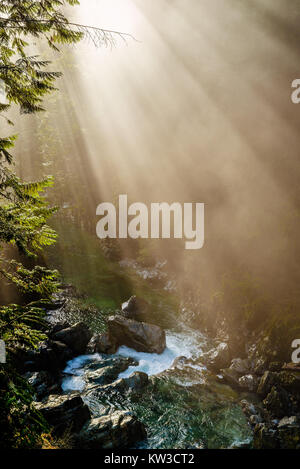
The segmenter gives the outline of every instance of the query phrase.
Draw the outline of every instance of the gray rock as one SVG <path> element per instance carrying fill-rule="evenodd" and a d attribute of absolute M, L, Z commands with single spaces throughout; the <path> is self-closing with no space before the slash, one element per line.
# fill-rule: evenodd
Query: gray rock
<path fill-rule="evenodd" d="M 238 381 L 241 388 L 250 392 L 256 392 L 258 384 L 258 380 L 255 376 L 251 374 L 247 374 L 247 375 L 242 376 Z"/>
<path fill-rule="evenodd" d="M 142 372 L 133 372 L 129 377 L 124 379 L 126 382 L 127 388 L 135 392 L 139 392 L 143 390 L 148 384 L 149 383 L 149 379 L 147 374 Z"/>
<path fill-rule="evenodd" d="M 221 372 L 223 375 L 225 381 L 233 387 L 240 388 L 253 392 L 257 388 L 257 383 L 256 379 L 253 375 L 249 373 L 250 365 L 248 360 L 238 358 L 232 360 L 229 368 L 222 369 Z"/>
<path fill-rule="evenodd" d="M 206 363 L 208 368 L 215 371 L 219 371 L 221 369 L 227 368 L 230 364 L 230 356 L 228 344 L 225 342 L 220 342 L 217 347 L 206 354 L 205 354 L 203 358 Z"/>
<path fill-rule="evenodd" d="M 57 341 L 61 342 L 67 345 L 74 353 L 79 354 L 83 354 L 86 350 L 87 345 L 92 337 L 92 334 L 88 327 L 82 322 L 79 322 L 72 326 L 65 329 L 61 330 L 53 335 L 53 338 Z"/>
<path fill-rule="evenodd" d="M 259 375 L 263 375 L 267 367 L 267 361 L 265 358 L 258 356 L 260 357 L 255 358 L 254 363 L 254 372 Z"/>
<path fill-rule="evenodd" d="M 251 449 L 251 445 L 250 441 L 241 441 L 243 442 L 239 442 L 232 444 L 229 448 L 229 449 L 240 450 L 246 450 Z"/>
<path fill-rule="evenodd" d="M 299 418 L 296 416 L 292 416 L 290 417 L 286 417 L 282 418 L 278 424 L 278 428 L 290 427 L 291 426 L 299 425 Z"/>
<path fill-rule="evenodd" d="M 87 353 L 95 353 L 114 354 L 117 352 L 118 346 L 117 342 L 114 338 L 110 336 L 108 332 L 105 332 L 105 333 L 94 335 L 88 344 L 87 349 Z"/>
<path fill-rule="evenodd" d="M 34 406 L 43 416 L 50 425 L 54 427 L 54 433 L 58 435 L 62 434 L 67 430 L 74 432 L 80 431 L 82 427 L 90 418 L 90 412 L 88 408 L 84 403 L 78 392 L 66 395 L 50 395 L 48 398 L 41 402 L 35 402 Z"/>
<path fill-rule="evenodd" d="M 89 449 L 110 449 L 129 448 L 136 442 L 144 440 L 147 436 L 145 426 L 132 415 L 130 413 L 122 411 L 115 411 L 114 413 L 96 418 L 87 423 L 77 436 L 76 441 L 78 448 Z"/>
<path fill-rule="evenodd" d="M 268 371 L 266 371 L 262 377 L 259 383 L 258 390 L 257 389 L 258 394 L 259 394 L 264 397 L 265 396 L 269 393 L 276 381 L 276 373 Z"/>
<path fill-rule="evenodd" d="M 241 402 L 242 409 L 243 411 L 248 417 L 252 415 L 259 415 L 259 412 L 256 406 L 252 403 L 244 399 Z"/>
<path fill-rule="evenodd" d="M 248 360 L 247 359 L 243 359 L 237 358 L 235 359 L 233 359 L 230 366 L 230 369 L 240 374 L 240 375 L 244 375 L 250 372 L 250 364 Z"/>
<path fill-rule="evenodd" d="M 102 387 L 100 391 L 103 393 L 109 393 L 113 392 L 124 393 L 130 391 L 135 393 L 139 393 L 148 385 L 149 379 L 147 374 L 142 372 L 135 372 L 127 378 L 122 378 L 108 385 Z"/>
<path fill-rule="evenodd" d="M 240 382 L 239 384 L 240 374 L 236 372 L 236 371 L 229 368 L 225 369 L 222 369 L 221 372 L 225 381 L 230 385 L 235 388 L 240 388 Z"/>
<path fill-rule="evenodd" d="M 141 320 L 144 319 L 145 314 L 149 313 L 149 304 L 144 300 L 135 296 L 131 296 L 129 300 L 123 303 L 121 307 L 123 315 L 128 318 L 137 320 Z"/>
<path fill-rule="evenodd" d="M 110 356 L 106 355 L 101 357 L 99 361 L 93 362 L 88 363 L 84 370 L 89 371 L 96 371 L 101 368 L 108 367 L 112 367 L 112 369 L 119 373 L 126 370 L 130 366 L 137 366 L 138 362 L 131 357 L 115 356 L 114 355 Z"/>
<path fill-rule="evenodd" d="M 116 315 L 108 317 L 108 327 L 110 336 L 114 338 L 117 341 L 118 345 L 125 345 L 141 352 L 156 353 L 161 354 L 166 347 L 166 341 L 165 332 L 158 326 L 142 322 L 138 322 L 134 320 L 128 319 L 120 315 Z"/>
<path fill-rule="evenodd" d="M 171 368 L 176 368 L 181 369 L 186 365 L 189 360 L 187 357 L 183 356 L 178 356 L 173 362 L 171 366 Z"/>
<path fill-rule="evenodd" d="M 252 403 L 246 400 L 242 400 L 241 403 L 242 409 L 244 413 L 249 420 L 252 426 L 256 426 L 258 424 L 263 422 L 263 419 L 261 415 L 261 410 L 256 406 Z"/>
<path fill-rule="evenodd" d="M 85 375 L 85 379 L 89 382 L 100 385 L 105 385 L 111 383 L 117 379 L 119 374 L 124 371 L 128 369 L 128 367 L 133 365 L 137 365 L 137 363 L 134 359 L 125 357 L 118 357 L 108 362 L 107 361 L 107 366 L 102 367 L 98 369 L 92 371 L 88 371 Z"/>
<path fill-rule="evenodd" d="M 108 384 L 115 380 L 118 376 L 119 372 L 115 370 L 112 367 L 108 366 L 107 367 L 103 367 L 95 371 L 91 371 L 87 373 L 86 373 L 84 377 L 86 381 L 93 384 L 94 385 L 98 385 L 100 386 Z"/>
<path fill-rule="evenodd" d="M 262 417 L 261 419 L 260 415 L 251 415 L 249 419 L 250 423 L 254 426 L 260 423 L 262 423 Z"/>

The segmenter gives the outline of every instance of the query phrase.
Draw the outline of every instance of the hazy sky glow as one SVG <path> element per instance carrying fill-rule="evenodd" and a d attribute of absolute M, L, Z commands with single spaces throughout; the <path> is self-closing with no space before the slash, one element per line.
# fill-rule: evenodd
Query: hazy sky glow
<path fill-rule="evenodd" d="M 61 173 L 66 178 L 76 170 L 92 214 L 98 202 L 111 200 L 119 194 L 126 193 L 131 202 L 204 202 L 206 206 L 206 244 L 196 259 L 213 279 L 216 269 L 229 260 L 241 259 L 249 267 L 278 278 L 291 268 L 290 262 L 296 255 L 282 235 L 282 226 L 289 223 L 289 215 L 296 212 L 299 202 L 298 186 L 299 170 L 299 108 L 291 103 L 291 82 L 299 76 L 300 22 L 300 2 L 279 0 L 152 0 L 81 0 L 81 6 L 71 10 L 70 19 L 77 22 L 130 33 L 139 41 L 129 40 L 127 45 L 120 42 L 115 49 L 97 49 L 85 42 L 68 52 L 58 64 L 64 71 L 64 78 L 58 82 L 61 93 L 50 99 L 46 116 L 21 119 L 19 124 L 22 153 L 21 168 L 23 176 L 51 172 L 59 179 Z M 35 152 L 43 150 L 43 166 L 39 165 Z M 73 203 L 66 196 L 62 191 L 61 202 Z M 48 134 L 55 143 L 44 144 Z M 78 197 L 78 190 L 74 188 L 74 198 Z"/>

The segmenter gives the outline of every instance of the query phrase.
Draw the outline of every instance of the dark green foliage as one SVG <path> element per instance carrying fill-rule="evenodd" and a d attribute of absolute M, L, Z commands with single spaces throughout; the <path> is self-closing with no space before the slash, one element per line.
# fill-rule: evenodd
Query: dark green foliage
<path fill-rule="evenodd" d="M 34 348 L 38 342 L 46 338 L 40 329 L 43 324 L 43 310 L 30 304 L 25 306 L 13 305 L 0 308 L 0 337 L 5 341 L 7 351 L 11 350 L 15 347 Z"/>
<path fill-rule="evenodd" d="M 79 4 L 78 0 L 0 0 L 0 96 L 6 96 L 4 102 L 0 102 L 0 117 L 6 124 L 13 125 L 12 121 L 6 114 L 12 105 L 17 105 L 23 115 L 43 111 L 42 98 L 55 89 L 54 83 L 61 73 L 49 69 L 51 63 L 27 52 L 33 41 L 44 40 L 52 50 L 59 51 L 59 45 L 75 43 L 87 36 L 96 45 L 114 45 L 114 37 L 126 39 L 121 33 L 83 26 L 69 22 L 62 12 L 62 7 Z M 59 288 L 59 275 L 57 271 L 53 271 L 35 264 L 42 249 L 55 243 L 57 233 L 47 225 L 47 220 L 56 211 L 56 207 L 50 207 L 42 194 L 53 182 L 51 176 L 39 182 L 22 182 L 14 172 L 12 151 L 16 135 L 0 135 L 0 276 L 5 281 L 17 286 L 25 297 L 38 299 L 41 305 L 44 300 L 51 299 L 51 295 Z M 0 414 L 1 447 L 31 447 L 36 445 L 44 428 L 44 423 L 32 408 L 32 394 L 26 383 L 16 372 L 16 350 L 34 348 L 43 338 L 41 322 L 43 311 L 30 303 L 24 306 L 11 305 L 0 308 L 0 337 L 6 342 L 8 354 L 8 363 L 0 367 Z M 7 246 L 12 246 L 18 250 L 18 261 L 7 257 Z"/>
<path fill-rule="evenodd" d="M 49 62 L 27 54 L 28 38 L 45 39 L 50 47 L 58 50 L 56 44 L 70 44 L 78 41 L 83 37 L 81 32 L 70 30 L 67 19 L 62 14 L 59 8 L 67 4 L 74 5 L 79 3 L 75 0 L 57 1 L 50 0 L 32 1 L 5 0 L 0 2 L 0 81 L 7 98 L 7 103 L 0 104 L 0 112 L 7 111 L 12 103 L 19 105 L 22 113 L 33 113 L 43 110 L 41 103 L 43 96 L 52 91 L 54 82 L 60 73 L 47 70 Z M 9 163 L 13 160 L 9 150 L 13 145 L 13 137 L 0 138 L 0 156 Z"/>
<path fill-rule="evenodd" d="M 44 334 L 39 330 L 43 324 L 43 310 L 30 305 L 25 306 L 11 305 L 9 306 L 0 308 L 0 337 L 5 341 L 7 353 L 7 363 L 0 365 L 0 429 L 1 433 L 0 448 L 30 448 L 38 445 L 38 438 L 41 433 L 48 431 L 48 427 L 46 423 L 32 405 L 32 391 L 26 380 L 21 377 L 16 370 L 16 365 L 18 353 L 27 349 L 31 349 L 35 347 L 37 343 L 45 338 Z"/>
<path fill-rule="evenodd" d="M 0 365 L 0 429 L 1 433 L 0 446 L 1 449 L 14 448 L 32 448 L 37 446 L 39 442 L 39 435 L 43 432 L 49 431 L 46 423 L 39 413 L 32 407 L 32 391 L 26 380 L 16 373 L 14 365 L 8 363 L 4 365 Z"/>
<path fill-rule="evenodd" d="M 37 182 L 22 182 L 14 172 L 12 150 L 16 136 L 12 136 L 0 136 L 0 275 L 2 279 L 15 285 L 28 297 L 34 294 L 37 299 L 49 299 L 59 286 L 58 272 L 34 264 L 40 251 L 55 242 L 56 232 L 47 225 L 48 218 L 56 211 L 56 207 L 50 207 L 42 194 L 54 181 L 49 177 Z M 75 5 L 77 0 L 45 0 L 35 1 L 5 0 L 0 2 L 0 78 L 1 88 L 6 97 L 6 102 L 0 104 L 0 115 L 9 124 L 14 125 L 3 113 L 7 112 L 12 104 L 18 105 L 22 114 L 35 113 L 43 110 L 42 100 L 45 95 L 55 89 L 54 82 L 61 74 L 48 69 L 49 62 L 27 53 L 30 38 L 46 40 L 49 46 L 57 50 L 57 44 L 69 44 L 79 41 L 82 37 L 82 33 L 69 27 L 68 21 L 61 12 L 60 8 L 66 4 Z M 7 363 L 0 366 L 0 413 L 1 447 L 33 447 L 38 443 L 40 435 L 46 428 L 45 423 L 32 407 L 32 392 L 23 378 L 18 375 L 20 351 L 34 348 L 43 338 L 43 310 L 30 303 L 26 305 L 9 305 L 0 308 L 0 338 L 5 341 L 7 352 Z M 19 251 L 19 261 L 6 257 L 6 246 L 14 246 Z"/>

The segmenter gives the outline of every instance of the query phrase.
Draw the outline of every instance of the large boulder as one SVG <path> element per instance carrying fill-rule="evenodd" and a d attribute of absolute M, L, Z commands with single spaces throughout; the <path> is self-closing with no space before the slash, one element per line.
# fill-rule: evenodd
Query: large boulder
<path fill-rule="evenodd" d="M 110 336 L 115 338 L 119 345 L 125 345 L 140 352 L 157 353 L 159 354 L 163 352 L 166 347 L 166 341 L 165 332 L 158 326 L 137 321 L 126 318 L 120 315 L 115 315 L 108 318 L 108 327 Z"/>
<path fill-rule="evenodd" d="M 232 360 L 229 368 L 222 369 L 221 371 L 225 380 L 233 387 L 238 387 L 247 391 L 252 392 L 256 391 L 258 384 L 258 380 L 254 374 L 250 373 L 251 365 L 248 359 L 237 358 Z"/>
<path fill-rule="evenodd" d="M 133 393 L 137 393 L 138 394 L 142 392 L 149 383 L 149 379 L 147 374 L 142 372 L 134 372 L 127 378 L 122 378 L 112 383 L 102 387 L 100 391 L 102 393 L 113 393 L 117 392 L 122 394 L 129 391 Z"/>
<path fill-rule="evenodd" d="M 214 371 L 219 371 L 220 369 L 227 368 L 230 364 L 230 356 L 228 344 L 225 342 L 220 342 L 217 347 L 206 354 L 203 356 L 204 360 L 207 364 L 208 368 Z"/>
<path fill-rule="evenodd" d="M 144 440 L 147 435 L 144 425 L 128 412 L 120 411 L 115 411 L 114 413 L 96 418 L 87 423 L 79 434 L 76 439 L 77 447 L 85 449 L 110 449 L 129 448 L 136 442 Z"/>
<path fill-rule="evenodd" d="M 142 372 L 134 372 L 127 378 L 125 378 L 127 389 L 136 392 L 141 392 L 147 386 L 149 382 L 149 378 L 147 374 Z"/>
<path fill-rule="evenodd" d="M 80 431 L 83 426 L 90 418 L 90 411 L 78 393 L 73 393 L 66 395 L 50 395 L 48 398 L 41 402 L 35 402 L 34 407 L 42 414 L 45 419 L 54 429 L 54 433 L 58 435 L 62 434 L 67 430 L 74 432 Z"/>
<path fill-rule="evenodd" d="M 87 372 L 84 377 L 90 387 L 95 385 L 100 386 L 110 383 L 117 379 L 119 373 L 118 371 L 116 372 L 112 367 L 108 366 L 107 367 L 103 367 L 97 370 Z"/>
<path fill-rule="evenodd" d="M 88 385 L 101 385 L 99 386 L 105 385 L 111 383 L 117 379 L 120 373 L 128 369 L 129 366 L 136 366 L 138 363 L 133 359 L 129 357 L 117 357 L 107 362 L 107 366 L 102 366 L 97 369 L 89 371 L 85 374 L 84 378 L 88 383 Z"/>
<path fill-rule="evenodd" d="M 87 347 L 87 353 L 96 353 L 113 354 L 117 353 L 118 345 L 116 341 L 113 337 L 112 338 L 108 332 L 104 332 L 106 333 L 98 334 L 94 335 L 90 341 Z"/>
<path fill-rule="evenodd" d="M 131 296 L 129 300 L 123 303 L 121 307 L 123 315 L 128 318 L 138 320 L 142 320 L 149 312 L 149 304 L 144 300 L 135 296 Z"/>
<path fill-rule="evenodd" d="M 52 372 L 56 372 L 60 369 L 63 369 L 67 361 L 71 359 L 74 355 L 70 348 L 64 343 L 57 341 L 51 340 L 47 340 L 39 344 L 38 350 L 29 351 L 26 357 L 26 360 L 24 364 L 25 371 L 38 371 L 43 370 Z"/>
<path fill-rule="evenodd" d="M 87 345 L 92 337 L 92 333 L 88 327 L 82 322 L 79 322 L 74 325 L 67 328 L 61 330 L 53 335 L 54 340 L 61 342 L 65 344 L 75 353 L 79 355 L 85 353 Z"/>

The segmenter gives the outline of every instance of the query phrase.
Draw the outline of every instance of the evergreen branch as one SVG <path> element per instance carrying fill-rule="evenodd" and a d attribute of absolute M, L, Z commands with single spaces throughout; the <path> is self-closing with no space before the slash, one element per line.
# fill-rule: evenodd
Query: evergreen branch
<path fill-rule="evenodd" d="M 2 24 L 7 29 L 12 29 L 25 28 L 27 23 L 37 24 L 41 24 L 48 29 L 48 31 L 54 30 L 60 34 L 62 34 L 64 29 L 69 33 L 78 34 L 78 41 L 82 35 L 82 37 L 93 43 L 95 47 L 111 47 L 115 46 L 118 39 L 120 39 L 126 43 L 128 39 L 130 39 L 138 42 L 134 36 L 130 34 L 115 30 L 112 30 L 65 21 L 61 20 L 42 20 L 28 19 L 20 20 L 0 17 L 0 28 Z M 54 38 L 57 40 L 60 38 L 56 37 Z"/>

